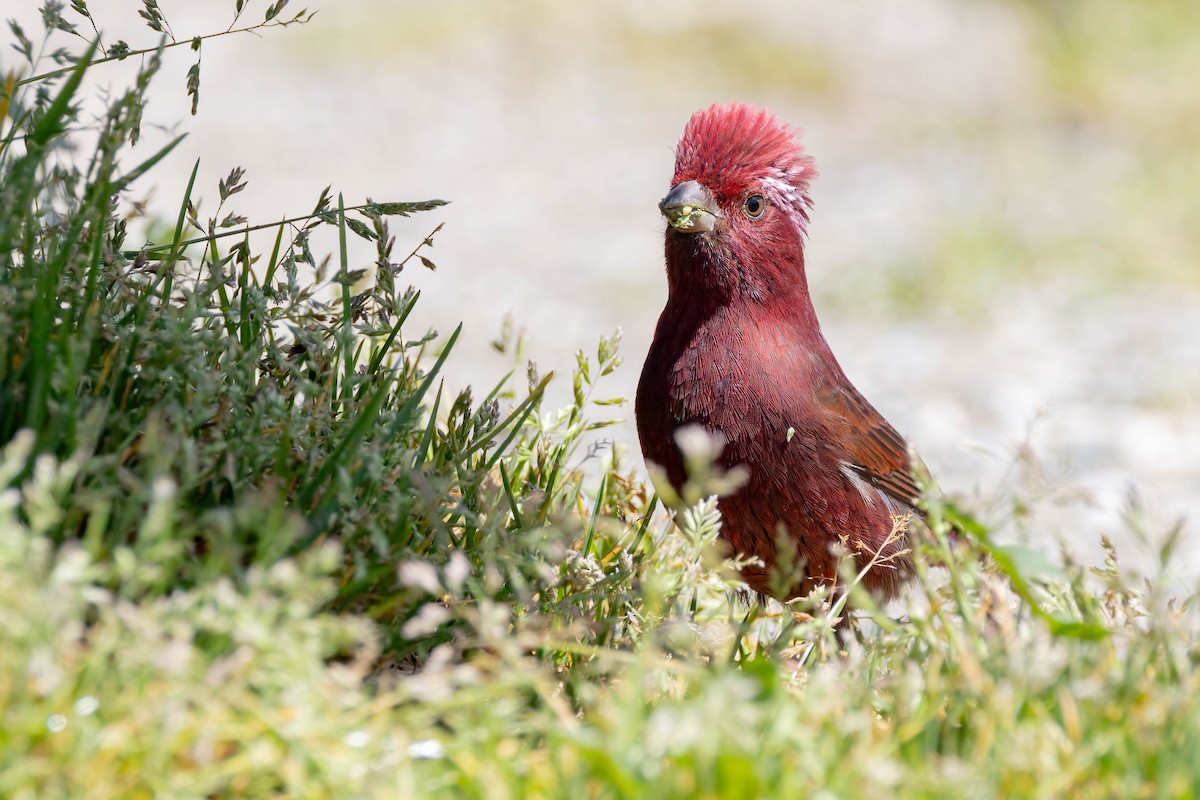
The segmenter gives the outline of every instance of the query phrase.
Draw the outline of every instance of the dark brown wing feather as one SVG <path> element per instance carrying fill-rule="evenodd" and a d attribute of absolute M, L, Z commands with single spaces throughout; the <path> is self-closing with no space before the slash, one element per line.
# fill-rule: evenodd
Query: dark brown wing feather
<path fill-rule="evenodd" d="M 846 451 L 852 469 L 871 484 L 907 506 L 915 508 L 920 492 L 916 484 L 906 441 L 853 387 L 837 386 L 819 394 L 819 399 L 829 412 L 844 421 L 844 425 L 835 425 L 844 433 L 839 443 Z"/>

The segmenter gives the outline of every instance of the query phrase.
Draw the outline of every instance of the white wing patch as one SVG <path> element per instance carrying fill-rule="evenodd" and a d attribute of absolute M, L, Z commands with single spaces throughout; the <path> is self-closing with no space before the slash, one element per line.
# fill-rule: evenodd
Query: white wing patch
<path fill-rule="evenodd" d="M 846 462 L 841 462 L 840 470 L 848 479 L 861 496 L 868 507 L 875 508 L 876 502 L 881 501 L 889 513 L 894 516 L 904 513 L 889 494 L 873 485 L 868 481 L 864 479 L 856 465 Z"/>

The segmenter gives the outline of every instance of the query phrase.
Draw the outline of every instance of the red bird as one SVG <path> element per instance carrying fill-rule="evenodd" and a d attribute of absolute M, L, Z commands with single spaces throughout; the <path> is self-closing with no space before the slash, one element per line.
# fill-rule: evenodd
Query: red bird
<path fill-rule="evenodd" d="M 669 293 L 639 382 L 635 407 L 639 436 L 646 460 L 662 469 L 678 492 L 687 478 L 674 435 L 680 427 L 696 423 L 725 441 L 718 465 L 748 468 L 748 483 L 719 501 L 724 538 L 733 551 L 763 562 L 743 570 L 743 577 L 756 592 L 771 595 L 780 532 L 791 538 L 801 563 L 780 565 L 786 570 L 802 565 L 807 578 L 784 592 L 783 600 L 837 580 L 836 561 L 830 546 L 842 541 L 862 568 L 879 552 L 883 559 L 864 578 L 865 587 L 882 600 L 894 596 L 911 573 L 905 536 L 893 537 L 894 517 L 916 511 L 918 492 L 905 441 L 848 380 L 822 334 L 805 277 L 804 243 L 811 206 L 808 186 L 817 172 L 790 128 L 768 112 L 748 105 L 733 104 L 697 111 L 688 122 L 678 146 L 672 187 L 659 206 L 668 223 L 664 247 Z"/>

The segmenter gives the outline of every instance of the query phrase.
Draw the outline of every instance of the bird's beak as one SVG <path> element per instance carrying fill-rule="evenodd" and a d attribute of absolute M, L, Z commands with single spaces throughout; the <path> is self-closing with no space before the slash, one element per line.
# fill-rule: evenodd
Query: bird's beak
<path fill-rule="evenodd" d="M 715 199 L 709 189 L 696 181 L 685 181 L 674 186 L 659 204 L 660 211 L 666 218 L 671 227 L 682 233 L 694 233 L 709 232 L 713 230 L 720 215 Z"/>

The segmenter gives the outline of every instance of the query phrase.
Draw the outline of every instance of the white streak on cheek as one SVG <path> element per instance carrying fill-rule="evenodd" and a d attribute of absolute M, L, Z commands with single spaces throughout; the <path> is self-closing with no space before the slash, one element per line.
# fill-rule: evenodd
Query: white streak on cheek
<path fill-rule="evenodd" d="M 780 197 L 786 199 L 789 203 L 794 202 L 796 194 L 796 190 L 794 186 L 785 179 L 781 177 L 766 177 L 762 183 L 765 189 L 774 197 Z"/>
<path fill-rule="evenodd" d="M 762 182 L 764 190 L 773 204 L 786 213 L 796 227 L 802 232 L 806 232 L 807 226 L 804 216 L 810 209 L 810 203 L 797 191 L 796 187 L 783 177 L 765 177 Z"/>

